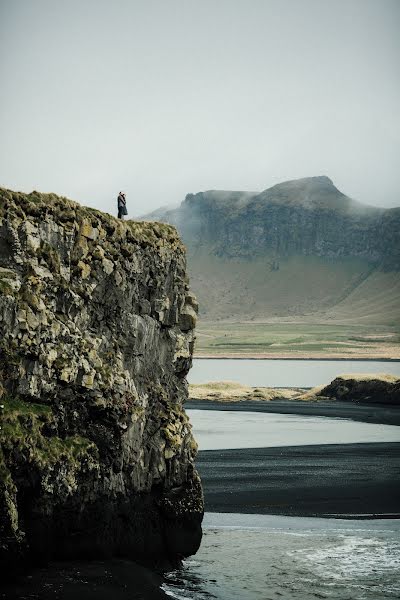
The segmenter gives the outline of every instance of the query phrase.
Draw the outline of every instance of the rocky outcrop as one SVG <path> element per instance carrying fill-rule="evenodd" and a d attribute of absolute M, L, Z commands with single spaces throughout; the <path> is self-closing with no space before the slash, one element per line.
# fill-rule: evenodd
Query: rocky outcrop
<path fill-rule="evenodd" d="M 211 190 L 188 195 L 178 208 L 160 209 L 143 218 L 171 223 L 176 226 L 188 248 L 192 287 L 200 301 L 201 317 L 209 321 L 230 319 L 237 321 L 264 320 L 273 317 L 289 317 L 334 310 L 327 318 L 346 318 L 349 312 L 352 319 L 376 319 L 377 323 L 393 324 L 393 313 L 398 305 L 398 272 L 400 268 L 400 208 L 384 209 L 361 204 L 340 192 L 327 176 L 319 176 L 284 182 L 259 193 Z M 360 295 L 364 300 L 358 305 Z"/>
<path fill-rule="evenodd" d="M 319 176 L 284 182 L 259 193 L 219 191 L 210 191 L 188 194 L 179 208 L 172 210 L 159 210 L 147 217 L 175 224 L 190 247 L 207 246 L 216 255 L 230 258 L 251 259 L 268 254 L 277 258 L 298 255 L 334 258 L 345 258 L 356 257 L 369 260 L 372 264 L 381 264 L 386 268 L 400 268 L 400 239 L 398 235 L 400 224 L 400 208 L 381 209 L 356 202 L 339 191 L 327 176 Z"/>
<path fill-rule="evenodd" d="M 372 375 L 362 374 L 350 374 L 348 375 L 342 375 L 336 378 L 329 384 L 316 392 L 316 398 L 325 398 L 358 403 L 367 403 L 397 405 L 400 406 L 400 379 L 394 376 L 383 374 L 376 374 Z"/>
<path fill-rule="evenodd" d="M 0 555 L 2 570 L 19 564 L 23 559 L 121 554 L 144 561 L 175 560 L 194 553 L 200 544 L 203 503 L 201 484 L 193 463 L 197 449 L 183 405 L 187 397 L 186 376 L 192 360 L 197 304 L 188 287 L 184 248 L 174 228 L 163 224 L 124 222 L 56 196 L 34 193 L 27 195 L 2 189 L 0 193 L 0 393 L 1 397 L 0 508 Z"/>

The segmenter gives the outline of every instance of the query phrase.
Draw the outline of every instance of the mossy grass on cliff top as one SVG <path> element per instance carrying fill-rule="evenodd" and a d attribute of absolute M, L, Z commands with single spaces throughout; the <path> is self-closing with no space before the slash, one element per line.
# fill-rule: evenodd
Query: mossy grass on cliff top
<path fill-rule="evenodd" d="M 175 247 L 179 246 L 183 247 L 176 229 L 171 225 L 155 222 L 122 221 L 111 215 L 102 211 L 84 206 L 67 198 L 51 193 L 42 193 L 34 191 L 29 194 L 18 192 L 4 188 L 0 188 L 0 219 L 7 215 L 25 220 L 30 217 L 45 219 L 48 215 L 56 221 L 74 226 L 74 224 L 80 225 L 84 222 L 89 222 L 93 228 L 104 228 L 108 235 L 134 242 L 149 244 L 158 247 L 165 241 Z"/>

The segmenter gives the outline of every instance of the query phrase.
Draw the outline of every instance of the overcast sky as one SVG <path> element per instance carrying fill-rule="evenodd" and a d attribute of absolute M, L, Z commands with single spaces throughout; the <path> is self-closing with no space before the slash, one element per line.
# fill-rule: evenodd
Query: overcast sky
<path fill-rule="evenodd" d="M 130 216 L 142 214 L 163 205 L 180 202 L 187 193 L 210 189 L 262 190 L 286 179 L 327 174 L 343 192 L 363 202 L 383 206 L 400 206 L 400 81 L 400 0 L 179 0 L 0 0 L 0 185 L 24 191 L 52 191 L 110 212 L 114 211 L 117 191 L 126 190 Z"/>

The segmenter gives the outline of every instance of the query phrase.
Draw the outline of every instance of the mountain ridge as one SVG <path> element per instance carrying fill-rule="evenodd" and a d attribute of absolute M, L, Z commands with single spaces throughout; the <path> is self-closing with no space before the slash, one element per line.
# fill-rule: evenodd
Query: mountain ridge
<path fill-rule="evenodd" d="M 167 222 L 176 227 L 188 249 L 188 264 L 193 288 L 199 299 L 201 318 L 209 321 L 224 319 L 242 321 L 311 314 L 329 314 L 330 320 L 335 306 L 340 305 L 340 313 L 349 313 L 345 298 L 351 298 L 360 285 L 366 294 L 365 302 L 356 301 L 360 311 L 355 317 L 393 321 L 393 314 L 398 306 L 395 296 L 399 278 L 400 262 L 400 208 L 380 208 L 364 204 L 347 196 L 338 189 L 329 177 L 324 175 L 282 182 L 260 192 L 210 190 L 187 195 L 177 208 L 159 209 L 141 218 Z M 387 290 L 388 300 L 382 307 L 382 316 L 376 316 L 377 299 Z"/>
<path fill-rule="evenodd" d="M 375 264 L 381 264 L 385 268 L 400 269 L 400 240 L 397 234 L 400 228 L 400 208 L 385 209 L 364 204 L 350 198 L 341 192 L 326 175 L 279 183 L 259 193 L 234 191 L 212 190 L 187 195 L 179 207 L 174 209 L 159 209 L 141 218 L 145 220 L 160 220 L 176 226 L 191 252 L 196 247 L 208 245 L 210 252 L 218 256 L 249 258 L 271 253 L 277 257 L 299 254 L 332 257 L 363 257 Z"/>

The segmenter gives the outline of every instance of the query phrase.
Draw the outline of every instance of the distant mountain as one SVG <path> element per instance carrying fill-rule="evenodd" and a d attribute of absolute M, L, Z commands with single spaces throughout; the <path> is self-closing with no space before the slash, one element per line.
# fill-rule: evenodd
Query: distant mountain
<path fill-rule="evenodd" d="M 386 209 L 364 205 L 348 197 L 338 190 L 328 177 L 320 176 L 284 182 L 261 192 L 207 191 L 188 195 L 177 209 L 162 208 L 142 218 L 146 220 L 158 220 L 176 225 L 188 248 L 192 285 L 199 298 L 202 316 L 208 319 L 245 319 L 302 314 L 340 309 L 362 283 L 364 291 L 362 310 L 358 316 L 369 315 L 369 302 L 376 305 L 376 296 L 387 292 L 386 303 L 382 302 L 377 314 L 373 310 L 370 316 L 381 322 L 396 318 L 393 313 L 399 312 L 400 230 L 400 208 Z"/>

